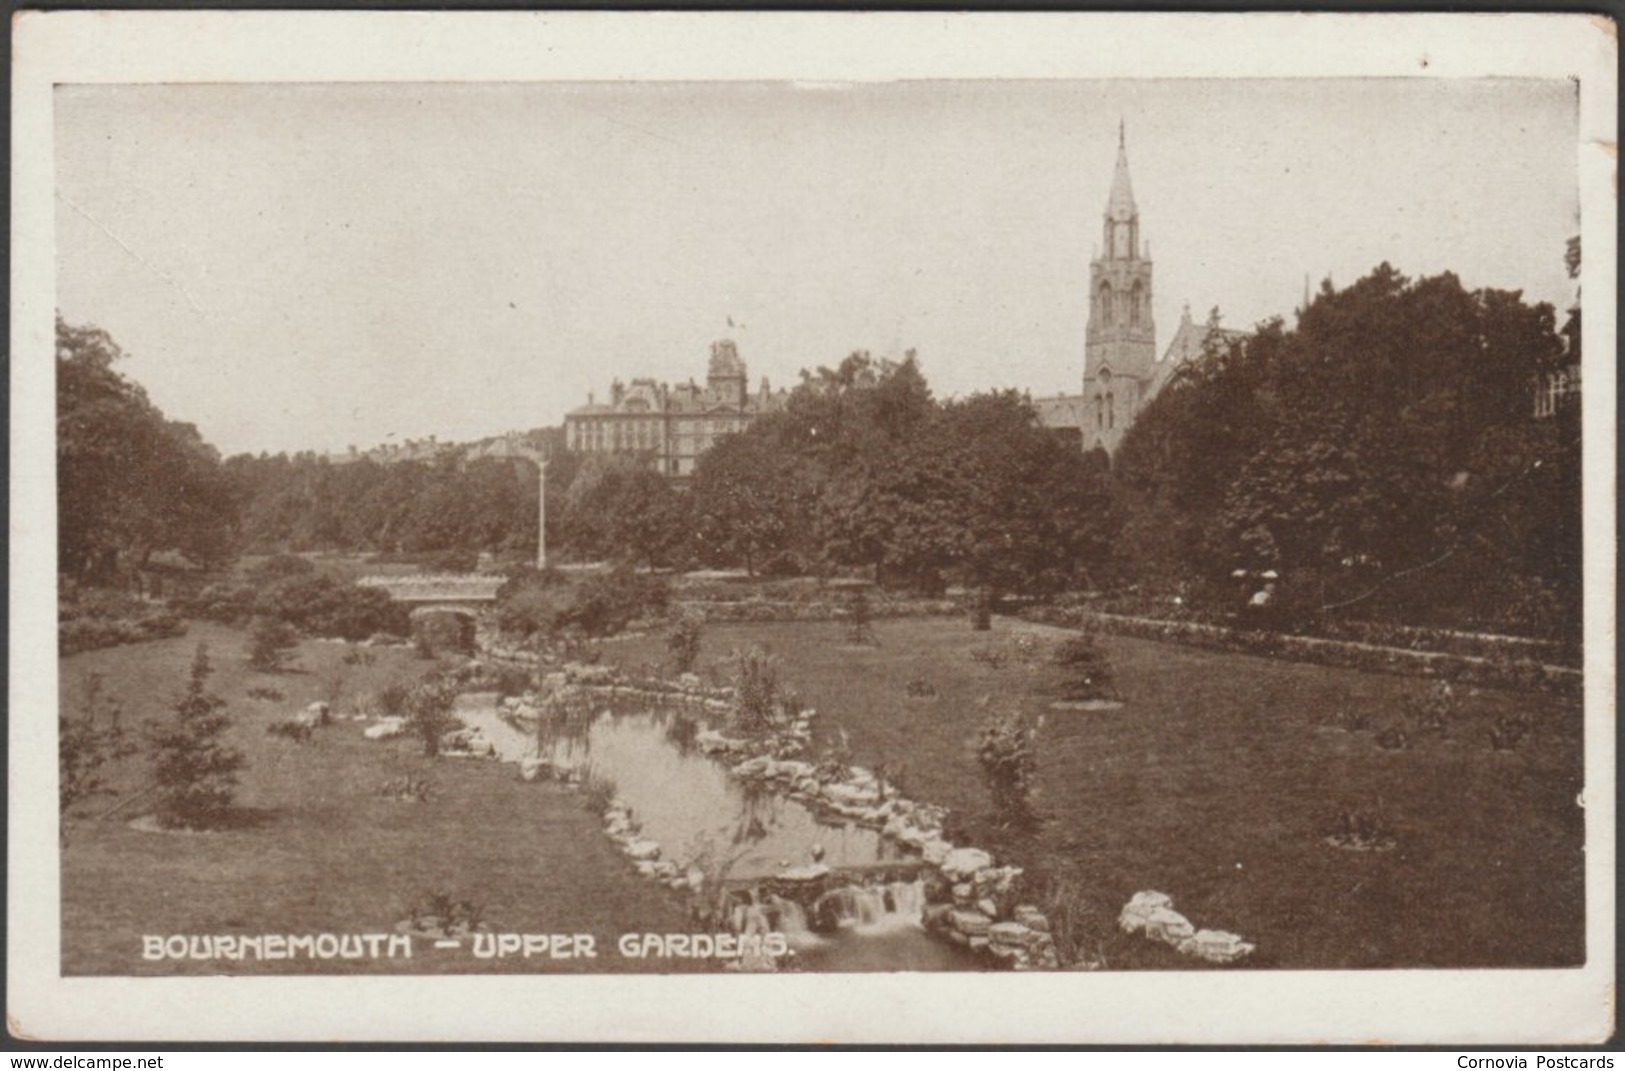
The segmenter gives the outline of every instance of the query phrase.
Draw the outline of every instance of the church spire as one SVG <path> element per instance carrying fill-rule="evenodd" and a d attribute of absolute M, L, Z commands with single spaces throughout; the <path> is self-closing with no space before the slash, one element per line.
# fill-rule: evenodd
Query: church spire
<path fill-rule="evenodd" d="M 1126 150 L 1126 141 L 1124 124 L 1120 118 L 1119 147 L 1114 176 L 1108 201 L 1107 210 L 1107 217 L 1114 221 L 1129 221 L 1137 215 L 1130 179 Z"/>

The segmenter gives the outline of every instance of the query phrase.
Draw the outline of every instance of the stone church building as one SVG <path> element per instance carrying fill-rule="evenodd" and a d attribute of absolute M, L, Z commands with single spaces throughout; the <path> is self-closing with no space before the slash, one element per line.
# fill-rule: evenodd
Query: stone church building
<path fill-rule="evenodd" d="M 1206 339 L 1215 332 L 1224 339 L 1239 337 L 1240 333 L 1219 328 L 1216 313 L 1204 324 L 1193 323 L 1187 303 L 1181 322 L 1161 360 L 1157 358 L 1152 301 L 1153 264 L 1148 243 L 1143 238 L 1129 173 L 1124 132 L 1120 124 L 1119 150 L 1104 216 L 1102 244 L 1090 267 L 1090 307 L 1085 342 L 1082 394 L 1033 399 L 1042 424 L 1066 435 L 1076 434 L 1085 452 L 1098 448 L 1114 454 L 1128 427 L 1179 367 L 1201 356 Z"/>

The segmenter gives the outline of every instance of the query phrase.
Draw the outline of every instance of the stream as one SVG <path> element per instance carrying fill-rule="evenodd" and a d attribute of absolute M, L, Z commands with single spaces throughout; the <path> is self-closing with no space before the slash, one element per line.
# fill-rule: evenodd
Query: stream
<path fill-rule="evenodd" d="M 682 733 L 670 732 L 673 713 L 663 710 L 618 710 L 608 704 L 567 732 L 544 739 L 504 716 L 495 693 L 468 693 L 459 697 L 454 713 L 467 727 L 476 728 L 493 744 L 501 761 L 513 762 L 539 754 L 556 769 L 576 768 L 584 775 L 613 782 L 616 797 L 630 807 L 643 836 L 661 845 L 662 857 L 684 866 L 698 863 L 730 884 L 749 885 L 818 860 L 832 869 L 853 871 L 854 884 L 830 890 L 813 908 L 822 916 L 839 920 L 833 933 L 815 933 L 802 905 L 770 897 L 768 904 L 804 968 L 826 971 L 947 970 L 979 969 L 981 962 L 959 948 L 928 936 L 921 925 L 923 890 L 920 880 L 867 879 L 865 873 L 909 864 L 918 856 L 863 825 L 819 816 L 800 802 L 757 785 L 731 779 L 724 766 L 683 743 Z"/>

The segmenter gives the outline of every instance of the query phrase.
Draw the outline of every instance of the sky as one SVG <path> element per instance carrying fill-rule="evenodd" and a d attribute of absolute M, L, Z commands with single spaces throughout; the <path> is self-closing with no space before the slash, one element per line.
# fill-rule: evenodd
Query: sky
<path fill-rule="evenodd" d="M 1293 314 L 1308 278 L 1347 285 L 1385 260 L 1412 277 L 1454 270 L 1467 286 L 1512 289 L 1565 308 L 1575 293 L 1562 265 L 1565 239 L 1578 231 L 1575 91 L 1566 81 L 1433 79 L 1230 80 L 951 81 L 826 85 L 778 83 L 544 83 L 59 86 L 55 98 L 57 308 L 68 321 L 105 327 L 129 355 L 122 367 L 172 419 L 193 422 L 223 453 L 342 449 L 430 436 L 453 442 L 551 424 L 618 378 L 703 379 L 711 341 L 735 338 L 752 376 L 790 387 L 801 369 L 835 362 L 856 349 L 891 356 L 913 348 L 939 397 L 1010 386 L 1042 395 L 1080 390 L 1090 259 L 1097 249 L 1122 121 L 1143 238 L 1150 242 L 1158 352 L 1171 340 L 1186 302 L 1198 320 L 1216 305 L 1231 328 Z"/>

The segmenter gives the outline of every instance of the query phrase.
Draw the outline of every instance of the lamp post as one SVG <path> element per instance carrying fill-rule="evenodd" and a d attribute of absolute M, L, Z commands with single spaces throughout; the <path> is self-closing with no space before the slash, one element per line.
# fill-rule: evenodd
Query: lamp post
<path fill-rule="evenodd" d="M 547 461 L 538 454 L 532 458 L 538 469 L 538 539 L 536 563 L 537 570 L 544 570 L 547 566 L 545 525 L 546 517 L 545 494 Z"/>

